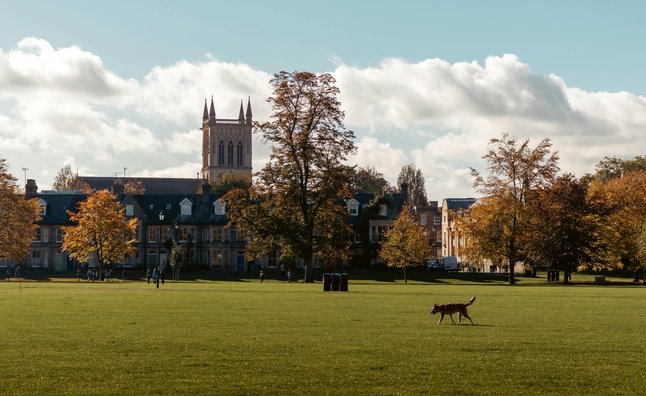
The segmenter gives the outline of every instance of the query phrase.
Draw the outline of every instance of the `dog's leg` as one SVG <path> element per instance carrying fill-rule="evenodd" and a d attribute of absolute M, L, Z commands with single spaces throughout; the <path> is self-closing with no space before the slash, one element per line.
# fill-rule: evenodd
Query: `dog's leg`
<path fill-rule="evenodd" d="M 458 320 L 457 324 L 460 324 L 461 322 L 462 316 L 461 312 L 458 312 Z"/>
<path fill-rule="evenodd" d="M 454 314 L 449 314 L 451 320 L 453 324 L 456 324 L 454 320 L 452 315 Z"/>
<path fill-rule="evenodd" d="M 463 316 L 470 320 L 470 321 L 473 326 L 473 322 L 472 320 L 468 315 L 465 309 L 465 313 L 464 311 Z"/>
<path fill-rule="evenodd" d="M 442 321 L 444 317 L 444 313 L 440 313 L 441 317 L 440 315 L 440 318 L 438 322 L 438 325 L 441 324 Z"/>

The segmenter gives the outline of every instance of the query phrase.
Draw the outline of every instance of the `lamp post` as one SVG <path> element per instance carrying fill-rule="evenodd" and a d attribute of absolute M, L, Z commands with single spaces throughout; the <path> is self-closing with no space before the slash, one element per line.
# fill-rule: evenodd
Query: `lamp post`
<path fill-rule="evenodd" d="M 175 258 L 176 262 L 175 260 L 174 276 L 176 282 L 179 281 L 179 268 L 180 262 L 181 260 L 178 261 L 176 256 Z M 175 223 L 174 228 L 174 237 L 176 244 L 178 250 L 179 248 L 179 242 L 178 233 L 179 227 L 177 223 Z"/>
<path fill-rule="evenodd" d="M 156 288 L 159 288 L 159 282 L 161 275 L 162 266 L 161 265 L 161 257 L 162 235 L 162 223 L 164 219 L 164 215 L 163 211 L 160 211 L 159 216 L 159 240 L 158 261 L 158 275 L 156 281 Z"/>

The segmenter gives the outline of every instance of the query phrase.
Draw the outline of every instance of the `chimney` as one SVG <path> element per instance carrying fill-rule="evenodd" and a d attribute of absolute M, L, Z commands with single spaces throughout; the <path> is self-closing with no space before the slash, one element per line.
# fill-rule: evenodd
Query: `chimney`
<path fill-rule="evenodd" d="M 25 186 L 25 197 L 29 199 L 32 198 L 36 196 L 38 192 L 38 188 L 36 183 L 34 179 L 27 179 L 27 183 Z"/>
<path fill-rule="evenodd" d="M 408 202 L 409 198 L 408 193 L 408 184 L 406 183 L 402 183 L 400 187 L 401 188 L 401 192 L 403 196 L 405 202 Z"/>

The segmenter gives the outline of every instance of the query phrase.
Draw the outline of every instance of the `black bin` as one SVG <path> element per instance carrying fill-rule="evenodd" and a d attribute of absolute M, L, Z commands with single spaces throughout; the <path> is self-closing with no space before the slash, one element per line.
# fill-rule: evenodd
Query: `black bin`
<path fill-rule="evenodd" d="M 323 291 L 331 291 L 332 277 L 330 273 L 323 273 Z"/>
<path fill-rule="evenodd" d="M 331 276 L 332 280 L 331 284 L 332 283 L 331 287 L 332 291 L 339 291 L 340 289 L 340 280 L 341 278 L 339 273 L 332 273 Z"/>
<path fill-rule="evenodd" d="M 346 273 L 341 273 L 340 276 L 340 291 L 344 291 L 347 292 L 348 290 L 348 274 Z"/>

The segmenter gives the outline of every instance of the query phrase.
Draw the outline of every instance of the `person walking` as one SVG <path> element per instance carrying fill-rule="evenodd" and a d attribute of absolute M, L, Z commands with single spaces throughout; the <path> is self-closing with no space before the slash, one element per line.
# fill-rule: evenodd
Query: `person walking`
<path fill-rule="evenodd" d="M 261 284 L 264 280 L 264 271 L 265 270 L 261 269 L 259 275 L 259 277 Z"/>
<path fill-rule="evenodd" d="M 151 276 L 150 268 L 147 268 L 146 273 L 146 275 L 147 283 L 150 284 L 150 280 Z"/>

